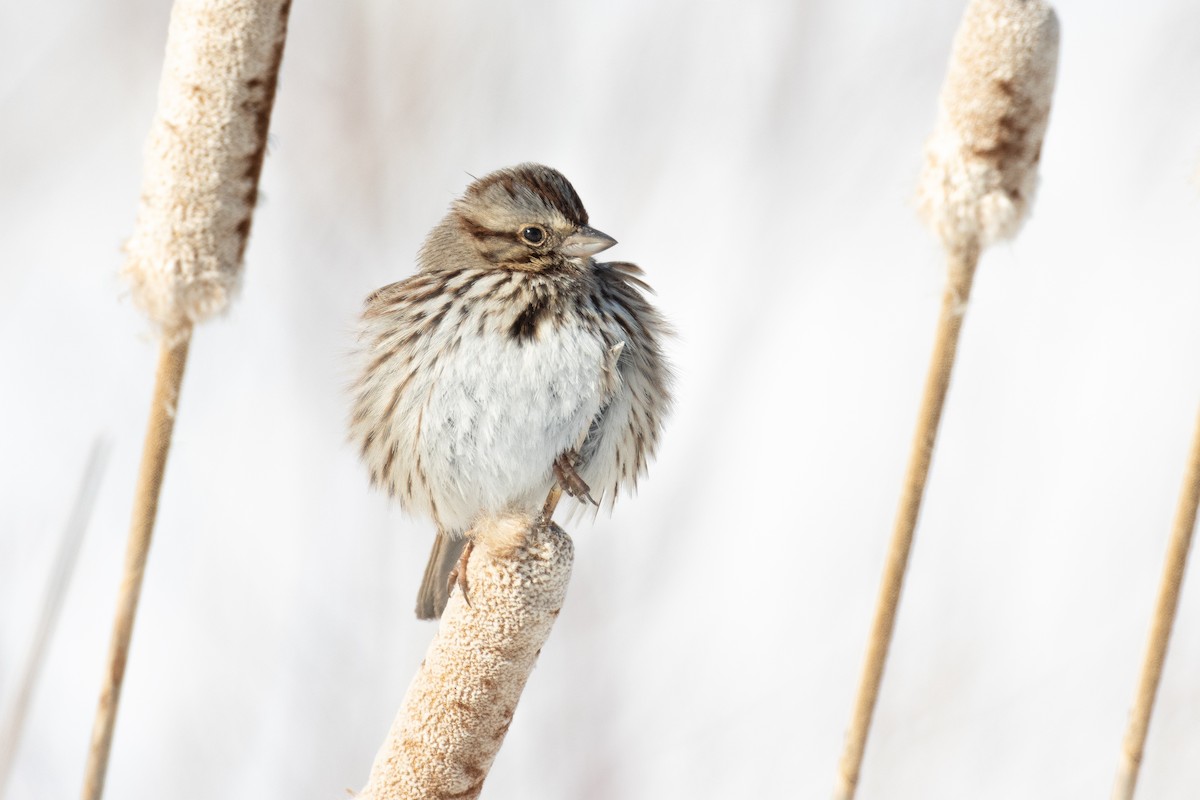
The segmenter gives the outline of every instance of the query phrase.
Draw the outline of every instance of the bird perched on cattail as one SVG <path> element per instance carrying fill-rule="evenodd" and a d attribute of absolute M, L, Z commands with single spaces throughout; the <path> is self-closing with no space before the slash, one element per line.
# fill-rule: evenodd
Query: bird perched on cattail
<path fill-rule="evenodd" d="M 375 484 L 386 489 L 406 510 L 430 516 L 439 530 L 418 599 L 418 617 L 439 617 L 448 597 L 450 576 L 464 549 L 464 535 L 480 517 L 537 510 L 556 486 L 579 500 L 611 503 L 620 487 L 633 488 L 655 450 L 670 400 L 670 371 L 660 347 L 668 326 L 642 293 L 649 290 L 638 267 L 624 262 L 598 263 L 592 257 L 617 242 L 589 225 L 587 212 L 570 182 L 555 169 L 526 163 L 475 180 L 430 233 L 418 256 L 419 272 L 369 295 L 361 321 L 361 372 L 357 380 L 350 428 Z"/>

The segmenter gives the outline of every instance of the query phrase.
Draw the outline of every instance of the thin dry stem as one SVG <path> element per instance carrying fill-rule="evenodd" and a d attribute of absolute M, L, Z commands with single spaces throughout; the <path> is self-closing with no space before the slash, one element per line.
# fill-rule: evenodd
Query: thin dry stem
<path fill-rule="evenodd" d="M 61 610 L 106 465 L 110 448 L 107 440 L 99 439 L 92 446 L 71 513 L 64 531 L 48 582 L 44 601 L 35 630 L 35 635 L 16 686 L 13 700 L 0 731 L 0 799 L 4 796 L 26 717 L 44 661 L 45 654 Z"/>
<path fill-rule="evenodd" d="M 950 381 L 960 332 L 970 293 L 979 252 L 977 247 L 971 247 L 950 256 L 948 274 L 931 362 L 927 377 L 901 498 L 887 557 L 866 657 L 851 723 L 847 735 L 834 796 L 838 800 L 852 800 L 856 791 L 868 734 L 880 687 L 908 562 L 945 399 Z"/>
<path fill-rule="evenodd" d="M 128 652 L 172 434 L 180 389 L 190 342 L 190 329 L 185 329 L 161 344 L 153 397 L 136 490 L 132 520 L 109 652 L 94 725 L 82 793 L 83 800 L 98 800 L 102 795 Z"/>
<path fill-rule="evenodd" d="M 1200 419 L 1198 419 L 1176 513 L 1136 696 L 1131 712 L 1113 793 L 1113 800 L 1133 800 L 1155 698 L 1161 677 L 1177 609 L 1200 500 Z"/>

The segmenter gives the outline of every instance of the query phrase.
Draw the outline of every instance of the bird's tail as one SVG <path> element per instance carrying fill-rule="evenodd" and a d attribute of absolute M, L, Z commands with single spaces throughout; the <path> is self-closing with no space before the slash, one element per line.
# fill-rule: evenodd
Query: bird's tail
<path fill-rule="evenodd" d="M 459 559 L 466 541 L 464 537 L 451 535 L 439 529 L 436 537 L 424 575 L 417 599 L 416 614 L 419 619 L 427 620 L 438 619 L 444 610 L 449 598 L 449 577 Z"/>

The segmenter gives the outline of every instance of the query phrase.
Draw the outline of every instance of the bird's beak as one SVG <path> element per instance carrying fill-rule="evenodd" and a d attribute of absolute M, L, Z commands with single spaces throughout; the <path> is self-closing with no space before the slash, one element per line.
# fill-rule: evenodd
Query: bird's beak
<path fill-rule="evenodd" d="M 589 257 L 605 250 L 616 244 L 616 240 L 604 233 L 585 225 L 580 227 L 563 241 L 561 252 L 571 258 L 578 258 Z"/>

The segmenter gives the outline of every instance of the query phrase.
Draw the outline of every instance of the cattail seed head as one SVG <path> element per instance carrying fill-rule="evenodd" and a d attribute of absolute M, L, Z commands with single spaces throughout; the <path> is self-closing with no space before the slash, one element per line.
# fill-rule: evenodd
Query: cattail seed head
<path fill-rule="evenodd" d="M 955 38 L 946 78 L 940 95 L 938 121 L 925 149 L 925 163 L 917 194 L 919 212 L 949 251 L 958 252 L 982 247 L 1015 234 L 1028 211 L 1037 186 L 1036 169 L 1048 120 L 1058 59 L 1059 25 L 1054 10 L 1040 0 L 971 0 Z"/>
<path fill-rule="evenodd" d="M 143 184 L 135 231 L 124 248 L 128 258 L 122 271 L 137 304 L 165 331 L 180 330 L 224 310 L 240 283 L 241 262 L 251 222 L 285 35 L 290 0 L 176 0 L 171 15 L 157 110 L 146 147 Z"/>
<path fill-rule="evenodd" d="M 476 545 L 467 565 L 467 596 L 455 590 L 441 618 L 438 631 L 410 686 L 387 739 L 377 755 L 366 787 L 356 797 L 360 800 L 416 800 L 420 798 L 476 798 L 508 728 L 526 682 L 564 602 L 574 554 L 572 540 L 555 524 L 518 514 L 480 520 L 468 535 Z"/>

